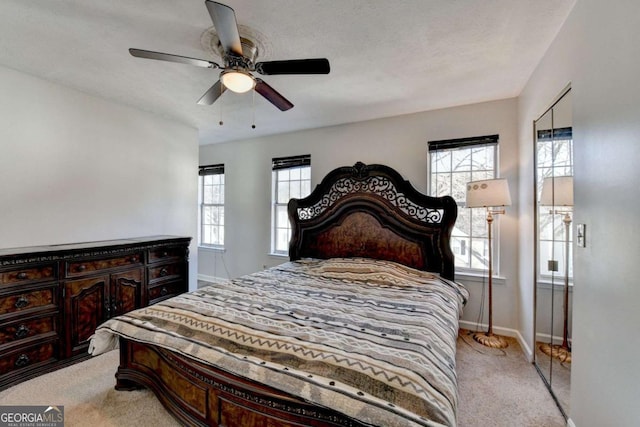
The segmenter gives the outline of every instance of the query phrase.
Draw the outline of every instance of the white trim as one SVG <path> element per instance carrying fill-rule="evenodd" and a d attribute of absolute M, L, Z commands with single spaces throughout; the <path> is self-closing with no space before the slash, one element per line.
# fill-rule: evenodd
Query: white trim
<path fill-rule="evenodd" d="M 533 363 L 533 353 L 531 349 L 526 342 L 518 330 L 507 328 L 494 326 L 493 328 L 494 332 L 500 335 L 511 337 L 516 339 L 520 345 L 527 360 L 531 363 Z M 488 327 L 488 325 L 474 322 L 470 321 L 460 320 L 459 324 L 461 328 L 467 329 L 472 331 L 481 330 L 486 330 Z"/>
<path fill-rule="evenodd" d="M 201 274 L 199 272 L 198 277 L 197 276 L 198 281 L 204 281 L 213 284 L 227 281 L 229 279 L 221 277 L 212 276 Z"/>
<path fill-rule="evenodd" d="M 541 332 L 537 333 L 536 334 L 536 342 L 538 342 L 547 343 L 552 342 L 552 344 L 562 344 L 563 340 L 564 340 L 562 336 L 555 336 L 554 334 L 553 338 L 550 334 L 544 333 L 539 333 Z M 568 342 L 571 343 L 572 339 L 568 337 Z"/>
<path fill-rule="evenodd" d="M 287 253 L 280 253 L 270 252 L 266 254 L 270 257 L 280 258 L 280 259 L 284 258 L 288 259 L 289 257 L 288 251 Z"/>
<path fill-rule="evenodd" d="M 223 246 L 212 246 L 202 245 L 198 245 L 197 249 L 200 250 L 211 252 L 220 253 L 225 253 L 227 249 Z"/>
<path fill-rule="evenodd" d="M 575 423 L 573 422 L 571 418 L 568 418 L 567 421 L 567 427 L 576 427 Z"/>
<path fill-rule="evenodd" d="M 553 283 L 549 281 L 541 280 L 538 281 L 538 287 L 542 289 L 546 289 L 549 290 L 553 288 L 555 292 L 564 292 L 564 278 L 562 283 Z M 573 291 L 573 281 L 569 281 L 569 292 L 572 293 Z"/>
<path fill-rule="evenodd" d="M 455 280 L 460 282 L 469 283 L 488 283 L 488 278 L 487 274 L 476 273 L 466 270 L 461 271 L 455 270 Z M 497 285 L 501 286 L 506 284 L 506 278 L 503 276 L 499 276 L 493 275 L 492 285 Z"/>

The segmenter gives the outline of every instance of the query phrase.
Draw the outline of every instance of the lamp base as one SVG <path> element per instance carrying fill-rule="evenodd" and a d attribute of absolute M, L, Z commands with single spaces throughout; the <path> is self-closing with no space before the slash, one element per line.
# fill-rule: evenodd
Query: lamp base
<path fill-rule="evenodd" d="M 492 333 L 484 332 L 477 332 L 473 334 L 473 339 L 477 342 L 485 346 L 493 348 L 504 348 L 508 347 L 507 341 L 503 338 L 499 336 Z"/>
<path fill-rule="evenodd" d="M 571 363 L 572 358 L 571 354 L 571 350 L 567 347 L 561 345 L 541 344 L 539 347 L 543 353 L 552 357 L 558 359 L 562 362 Z"/>

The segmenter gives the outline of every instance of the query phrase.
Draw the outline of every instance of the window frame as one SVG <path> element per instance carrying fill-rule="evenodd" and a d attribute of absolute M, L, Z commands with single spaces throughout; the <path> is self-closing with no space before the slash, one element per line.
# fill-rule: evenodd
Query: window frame
<path fill-rule="evenodd" d="M 433 196 L 441 196 L 446 194 L 454 197 L 458 206 L 458 216 L 451 235 L 452 250 L 456 259 L 456 272 L 469 275 L 484 274 L 488 269 L 488 231 L 485 208 L 465 208 L 466 183 L 472 181 L 483 179 L 494 179 L 499 177 L 499 134 L 474 137 L 433 141 L 428 141 L 428 195 Z M 451 166 L 445 171 L 437 171 L 437 162 L 434 153 L 450 153 L 450 162 L 457 156 L 453 152 L 459 152 L 463 150 L 470 150 L 467 168 L 457 169 Z M 492 230 L 493 258 L 493 276 L 500 275 L 500 237 L 499 216 L 495 216 Z M 491 168 L 474 168 L 473 159 L 473 148 L 485 150 L 491 148 Z M 438 194 L 438 181 L 439 177 L 446 174 L 450 175 L 449 179 L 448 192 Z M 459 182 L 455 189 L 454 174 L 461 174 L 468 175 L 464 182 Z M 466 247 L 466 254 L 459 254 L 455 249 L 456 240 Z M 473 248 L 477 248 L 481 245 L 482 251 L 478 256 L 476 263 L 473 260 Z M 460 228 L 460 221 L 464 218 L 469 223 L 465 230 Z M 462 255 L 467 259 L 461 266 Z M 483 157 L 488 159 L 486 152 Z M 461 157 L 466 159 L 469 155 Z"/>
<path fill-rule="evenodd" d="M 198 202 L 199 206 L 198 213 L 198 247 L 216 249 L 225 249 L 225 223 L 224 219 L 225 213 L 225 188 L 226 184 L 224 164 L 216 164 L 214 165 L 200 166 L 199 171 Z M 218 186 L 222 188 L 219 194 L 222 200 L 215 203 L 205 203 L 205 191 L 208 186 Z M 204 210 L 208 208 L 214 208 L 220 211 L 218 217 L 221 221 L 208 224 L 204 224 L 206 216 Z M 218 227 L 218 242 L 214 243 L 205 243 L 205 231 L 206 227 Z M 222 183 L 208 185 L 205 182 L 208 176 L 217 176 L 221 177 Z"/>
<path fill-rule="evenodd" d="M 299 198 L 305 197 L 309 195 L 311 191 L 311 155 L 300 155 L 272 159 L 272 181 L 271 204 L 271 232 L 270 255 L 287 256 L 289 252 L 288 244 L 290 243 L 292 228 L 289 222 L 287 210 L 289 200 L 294 197 Z M 278 199 L 280 184 L 288 181 L 288 198 L 285 200 Z M 290 174 L 292 170 L 300 170 L 300 177 L 296 179 L 288 179 L 284 180 L 280 179 L 285 170 Z M 286 236 L 286 249 L 279 246 L 279 238 L 283 230 L 285 230 Z M 300 182 L 299 191 L 292 191 L 291 186 L 291 182 Z M 304 169 L 305 173 L 306 177 L 302 177 Z"/>
<path fill-rule="evenodd" d="M 573 262 L 568 262 L 562 255 L 559 259 L 556 254 L 564 254 L 565 246 L 568 239 L 569 245 L 569 260 L 573 260 L 573 227 L 569 227 L 569 235 L 565 237 L 565 231 L 562 212 L 569 211 L 573 217 L 573 208 L 564 207 L 558 211 L 553 211 L 551 207 L 536 203 L 538 211 L 536 228 L 538 260 L 536 267 L 539 281 L 551 283 L 558 277 L 564 277 L 565 273 L 564 269 L 568 267 L 569 284 L 573 285 Z M 552 124 L 553 132 L 541 130 L 537 132 L 536 138 L 535 165 L 536 188 L 538 192 L 535 199 L 540 201 L 540 195 L 542 190 L 544 178 L 552 177 L 573 176 L 574 172 L 574 160 L 573 133 L 571 127 L 561 128 L 555 128 L 553 123 L 554 119 L 552 111 Z M 559 263 L 557 271 L 552 271 L 547 268 L 543 270 L 544 260 L 542 246 L 550 244 L 550 249 L 546 260 L 555 260 Z M 545 166 L 540 157 L 541 144 L 552 144 L 548 151 L 551 156 L 551 166 Z M 568 153 L 564 162 L 556 164 L 558 151 L 554 148 L 554 144 L 566 144 Z M 552 232 L 546 233 L 542 223 L 546 221 Z M 545 234 L 550 234 L 550 238 L 545 237 Z"/>

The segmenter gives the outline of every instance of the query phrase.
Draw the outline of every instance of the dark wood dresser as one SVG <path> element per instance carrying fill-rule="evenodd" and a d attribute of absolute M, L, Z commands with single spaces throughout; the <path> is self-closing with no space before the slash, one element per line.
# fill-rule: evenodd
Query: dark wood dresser
<path fill-rule="evenodd" d="M 150 237 L 9 249 L 0 249 L 0 390 L 22 381 L 90 357 L 87 351 L 90 338 L 99 324 L 116 315 L 155 303 L 188 290 L 188 258 L 190 237 L 151 236 Z"/>

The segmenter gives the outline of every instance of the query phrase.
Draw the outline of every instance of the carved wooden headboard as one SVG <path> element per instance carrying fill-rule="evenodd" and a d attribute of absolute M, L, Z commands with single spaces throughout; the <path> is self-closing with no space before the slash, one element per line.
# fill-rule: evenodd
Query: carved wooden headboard
<path fill-rule="evenodd" d="M 444 278 L 454 279 L 454 257 L 450 247 L 450 237 L 457 215 L 457 206 L 452 197 L 430 197 L 419 192 L 395 170 L 387 166 L 374 164 L 368 165 L 359 162 L 351 167 L 340 167 L 330 172 L 307 198 L 289 200 L 288 213 L 292 226 L 292 236 L 289 249 L 290 259 L 295 260 L 303 258 L 364 257 L 394 261 L 418 269 L 440 273 Z"/>

